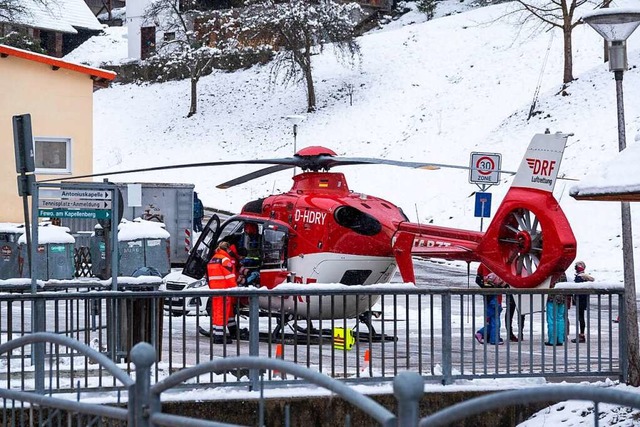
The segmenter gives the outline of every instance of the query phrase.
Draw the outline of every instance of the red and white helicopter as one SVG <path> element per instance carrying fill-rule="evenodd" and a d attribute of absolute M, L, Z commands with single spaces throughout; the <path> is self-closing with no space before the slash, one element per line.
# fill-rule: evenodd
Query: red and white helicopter
<path fill-rule="evenodd" d="M 220 240 L 232 236 L 259 261 L 260 286 L 272 289 L 283 283 L 341 283 L 347 285 L 366 285 L 389 282 L 398 269 L 404 282 L 414 282 L 413 257 L 435 258 L 483 263 L 512 287 L 535 288 L 561 274 L 570 266 L 576 255 L 576 241 L 570 226 L 553 193 L 568 135 L 558 133 L 534 135 L 511 185 L 486 232 L 482 232 L 411 223 L 401 209 L 389 201 L 351 191 L 344 175 L 330 170 L 337 166 L 378 164 L 427 169 L 446 167 L 469 169 L 461 166 L 367 158 L 340 157 L 325 147 L 307 147 L 288 158 L 210 162 L 163 166 L 66 178 L 70 179 L 181 168 L 243 164 L 266 164 L 270 166 L 221 184 L 218 188 L 227 188 L 276 172 L 299 167 L 303 172 L 293 177 L 294 184 L 290 191 L 246 203 L 239 215 L 232 216 L 222 223 L 215 215 L 203 230 L 179 279 L 166 277 L 167 290 L 191 289 L 195 280 L 205 287 L 206 265 Z M 288 298 L 274 305 L 268 297 L 261 300 L 262 309 L 312 321 L 322 318 L 356 318 L 369 310 L 375 301 L 368 294 L 347 299 L 342 305 L 322 308 L 322 298 L 300 299 Z"/>
<path fill-rule="evenodd" d="M 401 209 L 389 201 L 351 191 L 343 173 L 329 171 L 334 167 L 347 165 L 380 164 L 429 169 L 457 166 L 365 158 L 340 157 L 327 148 L 317 146 L 304 148 L 290 158 L 217 163 L 270 164 L 274 165 L 221 184 L 218 188 L 228 188 L 274 172 L 297 167 L 303 172 L 293 177 L 293 187 L 287 192 L 248 202 L 239 214 L 232 216 L 222 223 L 215 216 L 206 226 L 189 257 L 182 274 L 199 280 L 205 275 L 207 263 L 220 240 L 233 236 L 259 261 L 260 286 L 272 289 L 283 283 L 339 283 L 347 285 L 365 285 L 389 282 L 398 268 L 404 282 L 414 282 L 413 257 L 481 262 L 512 286 L 520 288 L 534 288 L 564 272 L 576 256 L 576 241 L 568 221 L 552 193 L 568 135 L 558 134 L 537 134 L 531 142 L 511 185 L 486 232 L 482 232 L 411 223 Z M 262 308 L 271 312 L 284 310 L 287 314 L 310 321 L 322 318 L 353 318 L 370 309 L 373 300 L 366 294 L 327 309 L 320 298 L 278 301 L 276 308 L 265 299 L 261 303 Z M 176 289 L 176 283 L 172 281 L 170 289 Z"/>

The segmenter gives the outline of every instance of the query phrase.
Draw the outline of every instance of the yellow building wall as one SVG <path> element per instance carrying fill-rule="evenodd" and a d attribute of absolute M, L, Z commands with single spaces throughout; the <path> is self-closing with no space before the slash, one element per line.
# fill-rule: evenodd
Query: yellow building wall
<path fill-rule="evenodd" d="M 18 196 L 12 121 L 13 116 L 27 113 L 31 114 L 33 137 L 71 138 L 71 175 L 92 174 L 93 154 L 93 82 L 89 75 L 65 69 L 54 70 L 48 65 L 24 59 L 8 56 L 0 59 L 0 150 L 3 154 L 0 158 L 0 222 L 17 222 L 22 223 L 24 219 L 22 198 Z M 36 180 L 61 177 L 66 175 L 44 175 L 38 174 Z"/>

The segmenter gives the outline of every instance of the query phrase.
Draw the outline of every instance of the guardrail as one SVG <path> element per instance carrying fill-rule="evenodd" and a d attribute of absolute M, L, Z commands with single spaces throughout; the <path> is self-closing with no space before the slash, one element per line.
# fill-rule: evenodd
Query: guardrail
<path fill-rule="evenodd" d="M 416 372 L 426 380 L 448 384 L 461 379 L 521 377 L 540 377 L 564 379 L 622 377 L 625 360 L 623 349 L 624 333 L 614 321 L 619 316 L 623 323 L 622 289 L 581 289 L 580 293 L 590 294 L 586 312 L 587 332 L 584 343 L 572 343 L 570 338 L 576 339 L 577 312 L 572 308 L 562 316 L 572 325 L 564 345 L 548 345 L 546 313 L 542 310 L 549 295 L 569 295 L 577 290 L 456 289 L 428 288 L 399 285 L 343 287 L 327 289 L 283 291 L 242 288 L 225 291 L 147 291 L 144 284 L 132 285 L 120 291 L 103 291 L 105 284 L 76 284 L 73 288 L 57 282 L 56 288 L 65 292 L 0 293 L 0 344 L 32 332 L 31 317 L 34 307 L 44 307 L 46 322 L 44 331 L 68 336 L 88 345 L 118 363 L 129 363 L 129 352 L 136 342 L 150 342 L 158 352 L 152 381 L 160 381 L 175 371 L 220 358 L 245 355 L 288 360 L 342 381 L 362 383 L 393 379 L 401 370 Z M 91 358 L 52 346 L 46 348 L 33 345 L 18 353 L 9 352 L 0 359 L 7 366 L 0 371 L 0 386 L 43 389 L 48 393 L 88 390 L 118 390 L 113 377 L 96 367 Z M 473 335 L 485 324 L 484 300 L 490 295 L 513 295 L 522 310 L 534 312 L 526 316 L 522 340 L 498 345 L 477 342 Z M 200 331 L 211 332 L 211 321 L 206 312 L 207 299 L 211 295 L 243 302 L 239 329 L 222 344 L 216 344 Z M 197 378 L 188 387 L 235 386 L 241 384 L 256 388 L 259 375 L 258 371 L 236 370 Z M 285 315 L 260 316 L 259 304 L 296 312 L 300 315 L 286 323 Z M 322 320 L 307 321 L 303 319 L 310 309 L 308 303 L 322 300 Z M 268 382 L 297 382 L 301 379 L 268 371 L 263 378 Z M 341 314 L 347 301 L 357 313 L 372 308 L 358 318 L 348 318 Z M 47 378 L 38 378 L 42 371 L 32 368 L 36 360 L 43 360 L 51 370 Z M 174 315 L 180 306 L 186 311 L 191 300 L 196 301 L 187 315 Z M 503 322 L 502 335 L 505 339 L 504 312 L 498 316 Z"/>

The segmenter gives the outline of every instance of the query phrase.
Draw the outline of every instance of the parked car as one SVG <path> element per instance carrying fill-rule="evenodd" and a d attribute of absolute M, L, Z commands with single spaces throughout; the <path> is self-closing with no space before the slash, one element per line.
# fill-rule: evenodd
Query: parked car
<path fill-rule="evenodd" d="M 164 308 L 172 314 L 176 316 L 185 315 L 210 315 L 211 306 L 208 296 L 196 297 L 198 296 L 192 296 L 188 297 L 174 297 L 165 299 Z M 185 275 L 180 270 L 171 272 L 163 278 L 162 290 L 171 291 L 195 291 L 199 290 L 208 291 L 209 289 L 205 278 L 197 280 Z"/>

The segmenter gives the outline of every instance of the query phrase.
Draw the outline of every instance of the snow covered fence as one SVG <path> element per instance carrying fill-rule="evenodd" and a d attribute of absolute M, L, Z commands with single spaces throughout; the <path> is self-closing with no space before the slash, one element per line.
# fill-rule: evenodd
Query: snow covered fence
<path fill-rule="evenodd" d="M 152 372 L 154 382 L 161 381 L 175 371 L 220 358 L 248 356 L 279 358 L 310 367 L 327 376 L 349 382 L 363 383 L 392 381 L 402 369 L 415 372 L 428 381 L 449 384 L 484 378 L 542 377 L 552 381 L 622 377 L 625 354 L 620 344 L 625 338 L 616 321 L 624 322 L 624 312 L 617 313 L 624 290 L 618 286 L 545 290 L 432 288 L 398 284 L 361 286 L 320 285 L 277 290 L 246 288 L 214 291 L 208 290 L 156 291 L 160 278 L 142 276 L 112 292 L 109 281 L 74 283 L 44 283 L 37 294 L 29 294 L 29 283 L 0 282 L 5 293 L 0 294 L 0 343 L 31 333 L 32 307 L 44 307 L 46 322 L 45 331 L 74 338 L 104 354 L 117 363 L 130 362 L 129 350 L 139 341 L 151 342 L 157 350 L 158 360 Z M 53 347 L 42 350 L 41 358 L 48 360 L 55 374 L 49 379 L 51 392 L 62 393 L 77 390 L 112 390 L 113 379 L 88 358 Z M 586 330 L 583 343 L 577 333 L 579 312 L 572 308 L 563 312 L 563 319 L 569 326 L 562 342 L 550 343 L 546 303 L 550 296 L 565 298 L 576 291 L 589 296 L 585 312 Z M 208 298 L 214 296 L 235 300 L 239 327 L 229 333 L 219 345 L 212 340 Z M 194 389 L 236 387 L 256 388 L 259 376 L 255 371 L 241 370 L 197 377 L 186 386 Z M 0 372 L 0 385 L 15 386 L 33 373 L 32 352 L 5 355 L 6 368 Z M 484 299 L 502 294 L 505 307 L 493 320 L 503 324 L 498 328 L 504 344 L 492 346 L 488 333 L 476 338 L 476 332 L 487 322 Z M 511 318 L 507 295 L 512 295 L 524 317 L 524 325 L 518 329 L 516 312 L 513 323 L 517 341 L 511 341 L 504 320 Z M 302 382 L 300 378 L 282 376 L 267 370 L 262 379 L 274 385 Z M 336 344 L 336 330 L 352 335 L 353 345 L 340 347 Z M 196 310 L 176 312 L 176 300 L 185 306 L 193 301 Z M 266 306 L 273 308 L 271 315 L 258 308 Z M 321 311 L 312 317 L 311 310 L 314 306 Z"/>

